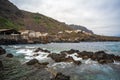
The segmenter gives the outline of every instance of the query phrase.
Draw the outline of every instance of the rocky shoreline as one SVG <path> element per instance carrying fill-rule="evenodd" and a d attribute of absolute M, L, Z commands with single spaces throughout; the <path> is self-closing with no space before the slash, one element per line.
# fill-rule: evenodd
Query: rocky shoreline
<path fill-rule="evenodd" d="M 0 79 L 3 80 L 13 80 L 17 79 L 18 80 L 71 80 L 69 75 L 64 74 L 60 72 L 55 71 L 47 66 L 50 63 L 48 62 L 39 62 L 39 60 L 35 59 L 36 58 L 30 60 L 23 64 L 22 64 L 16 59 L 14 55 L 9 53 L 10 54 L 6 53 L 5 48 L 4 50 L 1 46 L 0 48 L 0 74 L 1 72 Z M 90 59 L 97 62 L 98 64 L 102 64 L 101 65 L 114 63 L 114 61 L 118 61 L 119 63 L 120 59 L 120 56 L 117 56 L 113 54 L 108 54 L 103 51 L 94 52 L 90 52 L 84 51 L 80 52 L 79 50 L 74 50 L 72 49 L 67 51 L 63 51 L 58 54 L 59 53 L 51 53 L 50 51 L 42 49 L 43 48 L 38 48 L 34 51 L 35 53 L 39 52 L 43 52 L 48 53 L 48 56 L 47 57 L 51 58 L 51 59 L 56 62 L 54 63 L 65 62 L 72 63 L 77 66 L 80 66 L 82 64 L 81 59 L 85 60 Z M 33 77 L 30 75 L 40 75 L 36 77 L 33 76 Z M 35 55 L 34 53 L 34 56 L 38 56 L 41 54 L 37 54 Z M 11 78 L 11 76 L 15 76 L 15 78 Z M 75 57 L 79 58 L 77 59 L 73 58 Z M 19 74 L 20 69 L 21 71 Z M 27 73 L 28 72 L 30 73 Z"/>
<path fill-rule="evenodd" d="M 87 41 L 66 41 L 68 40 L 64 41 L 47 41 L 49 42 L 43 41 L 36 41 L 38 42 L 35 41 L 29 42 L 26 40 L 6 40 L 2 39 L 1 41 L 0 39 L 0 45 L 10 45 L 23 44 L 43 44 L 56 43 L 74 43 L 87 42 L 120 42 L 120 40 L 102 40 L 98 41 L 97 40 L 95 41 L 91 41 L 93 40 L 89 41 L 85 40 Z"/>
<path fill-rule="evenodd" d="M 95 34 L 91 35 L 84 35 L 80 33 L 76 34 L 78 33 L 74 34 L 76 33 L 72 33 L 70 34 L 63 34 L 49 35 L 42 38 L 37 38 L 23 39 L 22 38 L 20 39 L 15 40 L 17 39 L 0 39 L 0 45 L 6 45 L 21 44 L 42 44 L 53 43 L 51 42 L 56 43 L 72 43 L 87 42 L 107 42 L 105 41 L 110 42 L 115 42 L 113 41 L 118 42 L 120 41 L 120 37 L 113 37 L 107 36 L 93 35 Z"/>
<path fill-rule="evenodd" d="M 48 71 L 47 71 L 46 67 L 47 69 L 47 64 L 50 64 L 48 63 L 39 63 L 39 61 L 35 59 L 29 60 L 31 61 L 24 63 L 26 64 L 21 64 L 15 57 L 15 56 L 11 54 L 7 54 L 5 50 L 1 47 L 0 48 L 0 80 L 70 80 L 70 77 L 69 76 L 65 76 L 64 74 L 58 72 L 57 71 L 55 75 L 52 74 Z"/>
<path fill-rule="evenodd" d="M 85 51 L 79 52 L 81 51 L 72 49 L 67 51 L 63 51 L 58 54 L 59 53 L 51 53 L 49 52 L 51 51 L 40 49 L 42 48 L 39 48 L 35 50 L 35 52 L 39 52 L 39 51 L 43 52 L 47 52 L 50 53 L 47 57 L 53 58 L 52 59 L 56 62 L 72 62 L 78 65 L 82 63 L 78 60 L 74 60 L 72 56 L 71 58 L 71 55 L 74 55 L 78 58 L 83 58 L 81 59 L 86 60 L 90 58 L 91 60 L 96 61 L 101 64 L 114 63 L 114 61 L 120 61 L 120 56 L 117 56 L 113 54 L 108 54 L 103 51 L 93 52 L 89 52 Z"/>

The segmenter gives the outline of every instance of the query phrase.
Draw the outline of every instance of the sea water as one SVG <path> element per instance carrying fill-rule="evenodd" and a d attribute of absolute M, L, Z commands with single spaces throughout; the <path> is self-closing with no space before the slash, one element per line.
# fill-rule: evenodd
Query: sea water
<path fill-rule="evenodd" d="M 119 55 L 120 57 L 120 42 L 82 42 L 78 43 L 57 43 L 41 44 L 37 44 L 13 45 L 2 46 L 5 50 L 6 48 L 7 53 L 11 53 L 13 54 L 23 63 L 31 59 L 35 58 L 42 62 L 51 61 L 50 58 L 47 57 L 49 53 L 41 52 L 36 53 L 41 55 L 37 56 L 33 56 L 33 54 L 37 54 L 33 51 L 35 51 L 35 49 L 40 48 L 38 47 L 51 51 L 51 53 L 56 53 L 56 54 L 60 52 L 61 51 L 73 49 L 83 51 L 93 51 L 91 52 L 102 51 L 100 50 L 104 51 L 109 54 Z M 109 64 L 103 64 L 105 65 L 100 64 L 95 61 L 90 60 L 92 59 L 84 60 L 80 59 L 82 58 L 78 58 L 74 55 L 77 55 L 76 54 L 70 55 L 68 55 L 74 58 L 75 60 L 79 60 L 83 63 L 81 65 L 77 66 L 76 66 L 71 63 L 59 62 L 61 63 L 53 63 L 47 66 L 50 67 L 51 67 L 57 71 L 59 71 L 63 73 L 71 76 L 71 80 L 120 80 L 120 62 L 116 62 Z"/>

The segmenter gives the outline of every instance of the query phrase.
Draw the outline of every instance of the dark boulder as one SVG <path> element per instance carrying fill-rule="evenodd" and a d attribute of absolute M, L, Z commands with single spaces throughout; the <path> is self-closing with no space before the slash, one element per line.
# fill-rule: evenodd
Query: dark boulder
<path fill-rule="evenodd" d="M 36 68 L 41 69 L 42 68 L 46 68 L 49 63 L 48 62 L 40 63 L 37 59 L 33 59 L 25 63 L 28 65 L 32 65 Z"/>
<path fill-rule="evenodd" d="M 112 63 L 115 62 L 111 59 L 101 59 L 97 61 L 99 62 L 97 63 L 104 64 Z"/>
<path fill-rule="evenodd" d="M 49 63 L 47 62 L 43 62 L 45 63 L 40 63 L 34 64 L 35 67 L 39 69 L 44 68 L 46 68 Z"/>
<path fill-rule="evenodd" d="M 80 50 L 76 50 L 72 49 L 66 52 L 69 54 L 78 53 L 79 51 Z"/>
<path fill-rule="evenodd" d="M 106 64 L 106 60 L 105 59 L 101 59 L 97 61 L 99 62 L 98 63 L 102 64 Z"/>
<path fill-rule="evenodd" d="M 62 73 L 57 73 L 55 77 L 52 79 L 50 80 L 70 80 L 70 76 L 63 75 Z"/>
<path fill-rule="evenodd" d="M 32 56 L 39 56 L 39 54 L 35 54 Z"/>
<path fill-rule="evenodd" d="M 106 54 L 105 53 L 104 51 L 98 51 L 94 53 L 96 53 L 97 54 L 102 53 Z"/>
<path fill-rule="evenodd" d="M 43 50 L 43 52 L 49 53 L 51 52 L 47 50 Z"/>
<path fill-rule="evenodd" d="M 64 53 L 71 54 L 78 53 L 80 51 L 78 50 L 70 49 L 72 50 L 64 51 L 63 51 L 59 53 Z"/>
<path fill-rule="evenodd" d="M 42 48 L 38 48 L 33 52 L 40 52 L 38 51 L 50 53 L 51 52 L 47 50 L 43 50 Z"/>
<path fill-rule="evenodd" d="M 2 55 L 6 53 L 5 48 L 4 50 L 1 46 L 0 49 L 0 55 Z"/>
<path fill-rule="evenodd" d="M 78 57 L 82 57 L 83 59 L 87 59 L 92 57 L 93 53 L 94 52 L 90 52 L 84 51 L 83 52 L 79 52 L 78 55 Z"/>
<path fill-rule="evenodd" d="M 106 56 L 109 54 L 107 54 L 103 51 L 99 51 L 97 52 L 96 52 L 93 54 L 91 58 L 93 60 L 97 60 L 95 61 L 102 59 L 106 59 Z"/>
<path fill-rule="evenodd" d="M 25 63 L 28 65 L 33 65 L 37 63 L 39 63 L 39 61 L 37 59 L 33 59 Z"/>
<path fill-rule="evenodd" d="M 56 62 L 72 62 L 77 65 L 80 65 L 82 63 L 80 61 L 76 61 L 71 57 L 70 56 L 66 58 L 66 54 L 64 53 L 59 54 L 55 53 L 51 53 L 53 54 L 49 54 L 48 57 L 50 57 Z"/>
<path fill-rule="evenodd" d="M 81 61 L 74 61 L 74 64 L 79 65 L 81 64 Z"/>
<path fill-rule="evenodd" d="M 38 52 L 43 50 L 44 49 L 38 48 L 33 52 Z"/>
<path fill-rule="evenodd" d="M 65 61 L 66 57 L 66 54 L 62 53 L 64 54 L 51 53 L 53 54 L 49 54 L 48 57 L 50 57 L 56 62 L 61 62 Z"/>
<path fill-rule="evenodd" d="M 9 58 L 10 58 L 14 57 L 14 55 L 10 53 L 5 56 Z"/>
<path fill-rule="evenodd" d="M 84 55 L 83 57 L 82 55 L 82 59 L 89 59 L 89 56 L 88 55 Z"/>
<path fill-rule="evenodd" d="M 120 61 L 120 56 L 114 56 L 114 60 L 119 61 Z"/>
<path fill-rule="evenodd" d="M 74 59 L 73 58 L 69 56 L 69 57 L 65 59 L 65 62 L 74 62 Z"/>

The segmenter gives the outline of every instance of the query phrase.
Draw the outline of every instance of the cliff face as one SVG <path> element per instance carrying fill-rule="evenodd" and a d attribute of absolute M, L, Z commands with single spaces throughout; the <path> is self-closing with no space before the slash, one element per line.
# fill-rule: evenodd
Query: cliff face
<path fill-rule="evenodd" d="M 7 0 L 0 0 L 0 16 L 6 18 L 13 20 L 19 18 L 23 16 L 21 11 L 13 4 L 11 3 Z"/>
<path fill-rule="evenodd" d="M 14 5 L 7 0 L 0 0 L 0 29 L 3 28 L 11 29 L 10 28 L 18 29 L 22 28 L 22 27 L 19 22 L 20 21 L 23 21 L 21 19 L 23 18 L 23 14 L 22 14 L 21 10 L 20 10 Z M 22 23 L 24 22 L 20 22 Z"/>
<path fill-rule="evenodd" d="M 71 24 L 70 26 L 69 24 L 69 27 L 75 30 L 78 30 L 76 29 L 80 30 L 93 34 L 95 34 L 91 31 L 93 30 L 90 30 L 83 26 Z"/>
<path fill-rule="evenodd" d="M 51 18 L 38 13 L 33 13 L 25 11 L 20 10 L 13 4 L 8 0 L 0 0 L 0 28 L 7 28 L 22 29 L 27 29 L 43 32 L 55 32 L 53 33 L 60 31 L 67 30 L 71 30 L 71 28 L 67 27 L 69 26 L 65 24 Z"/>

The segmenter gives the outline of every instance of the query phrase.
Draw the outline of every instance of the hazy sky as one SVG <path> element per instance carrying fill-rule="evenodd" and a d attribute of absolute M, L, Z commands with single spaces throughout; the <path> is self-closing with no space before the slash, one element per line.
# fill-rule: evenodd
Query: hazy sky
<path fill-rule="evenodd" d="M 86 26 L 89 29 L 93 30 L 93 32 L 97 34 L 108 35 L 114 36 L 115 35 L 119 35 L 120 37 L 120 0 L 9 0 L 12 2 L 16 5 L 17 5 L 18 8 L 32 12 L 38 12 L 45 15 L 53 18 L 62 22 L 64 22 L 68 24 L 74 24 Z"/>

